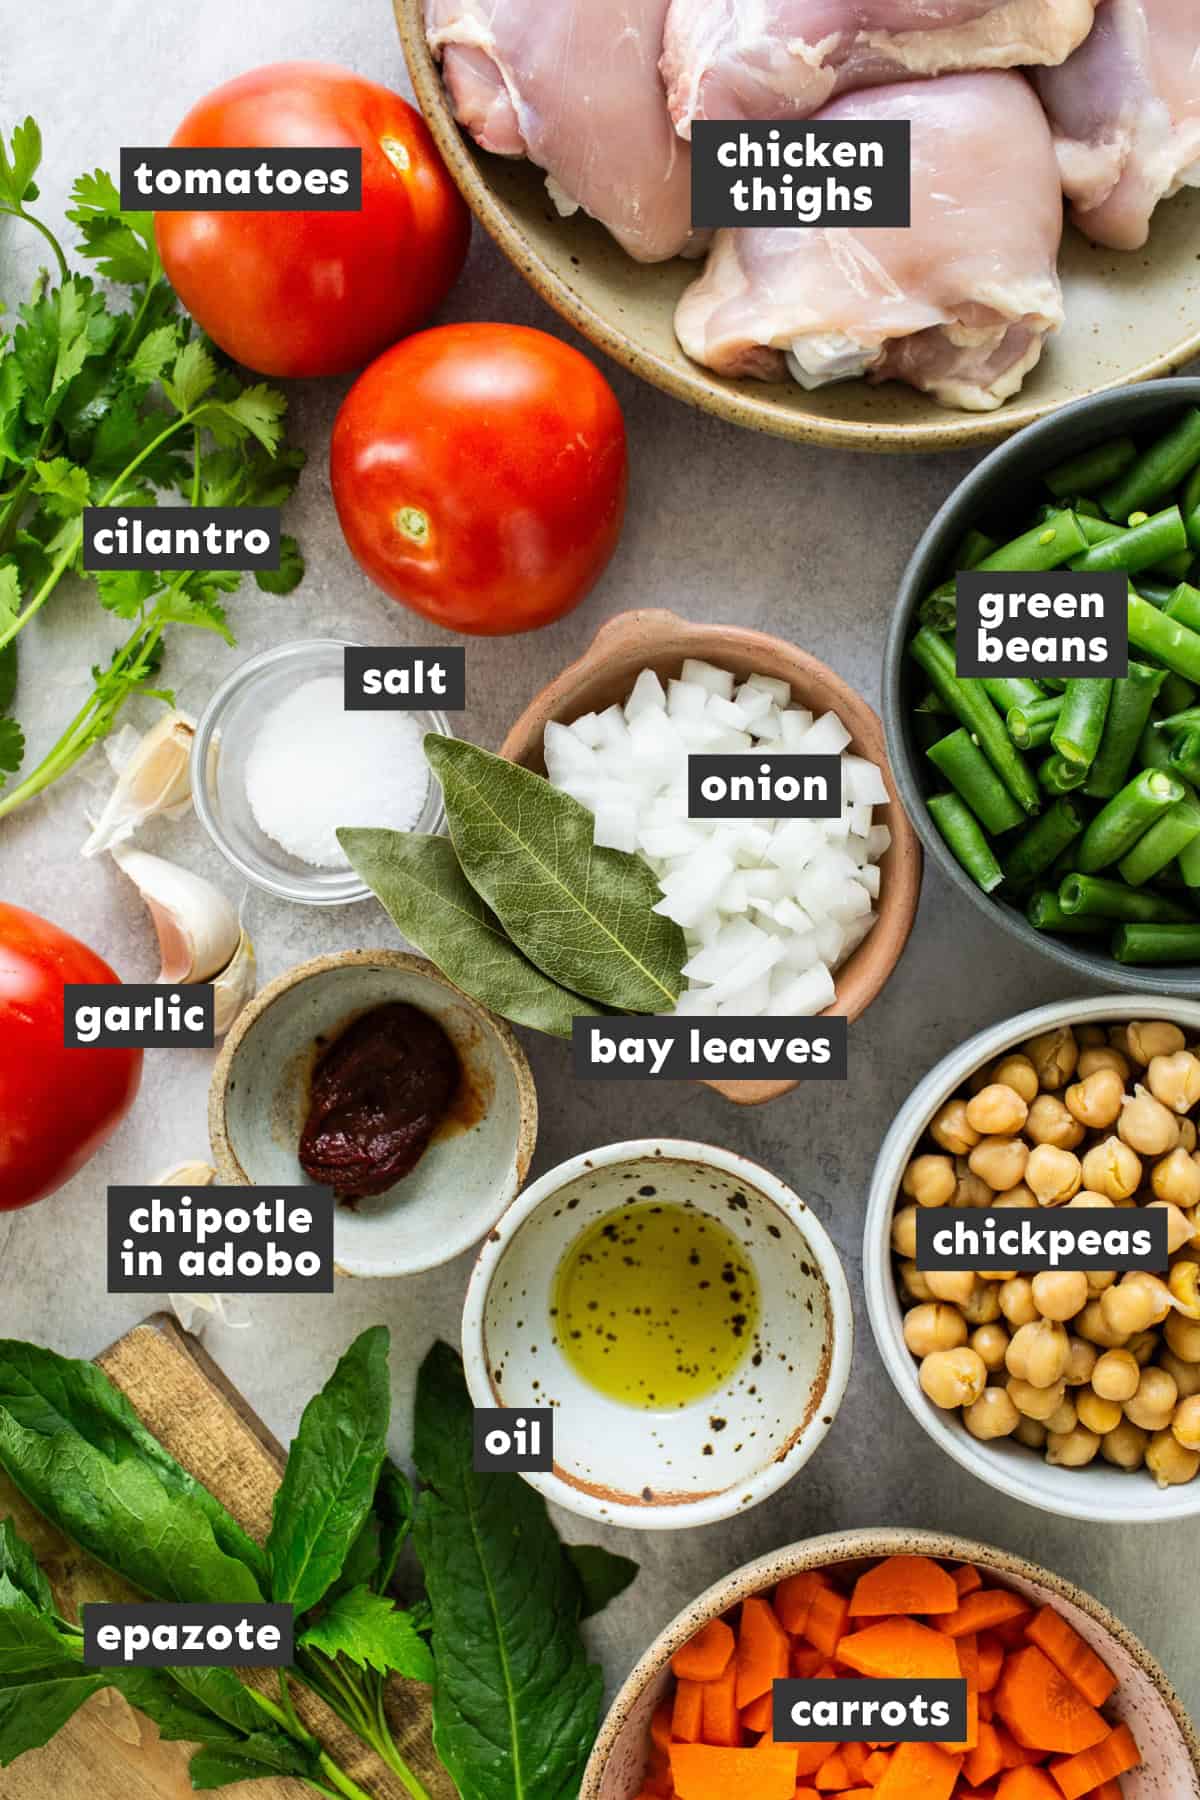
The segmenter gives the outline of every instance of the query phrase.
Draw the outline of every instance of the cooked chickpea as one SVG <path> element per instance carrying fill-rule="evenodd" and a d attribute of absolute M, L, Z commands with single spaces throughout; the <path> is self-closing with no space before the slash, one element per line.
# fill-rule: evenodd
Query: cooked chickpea
<path fill-rule="evenodd" d="M 986 1386 L 987 1372 L 981 1358 L 969 1346 L 932 1352 L 920 1364 L 919 1377 L 922 1389 L 934 1404 L 944 1409 L 972 1405 Z"/>
<path fill-rule="evenodd" d="M 1096 1347 L 1078 1336 L 1070 1336 L 1069 1341 L 1069 1358 L 1064 1377 L 1068 1385 L 1074 1387 L 1090 1382 L 1092 1373 L 1099 1354 Z"/>
<path fill-rule="evenodd" d="M 1161 1209 L 1166 1211 L 1168 1222 L 1168 1254 L 1172 1255 L 1192 1242 L 1194 1235 L 1194 1228 L 1186 1211 L 1166 1193 L 1149 1203 L 1149 1209 Z M 1152 1181 L 1158 1194 L 1158 1183 L 1154 1178 L 1177 1157 L 1183 1156 L 1186 1164 L 1200 1183 L 1200 1171 L 1188 1156 L 1177 1150 L 1157 1165 L 1152 1173 Z M 1172 1185 L 1164 1180 L 1164 1186 Z"/>
<path fill-rule="evenodd" d="M 900 1267 L 900 1279 L 906 1293 L 913 1300 L 922 1303 L 932 1301 L 935 1297 L 924 1275 L 917 1267 L 915 1261 L 903 1261 Z"/>
<path fill-rule="evenodd" d="M 1179 1118 L 1180 1146 L 1190 1154 L 1196 1150 L 1197 1144 L 1197 1128 L 1194 1120 L 1189 1116 Z"/>
<path fill-rule="evenodd" d="M 1059 1026 L 1032 1039 L 1024 1046 L 1024 1052 L 1032 1063 L 1043 1088 L 1053 1091 L 1062 1087 L 1074 1074 L 1079 1054 L 1078 1045 L 1073 1032 L 1069 1026 Z"/>
<path fill-rule="evenodd" d="M 1023 1180 L 1030 1153 L 1029 1146 L 1020 1138 L 997 1136 L 981 1139 L 970 1152 L 968 1159 L 970 1169 L 996 1191 L 1007 1190 Z"/>
<path fill-rule="evenodd" d="M 969 1325 L 973 1327 L 980 1327 L 991 1324 L 1000 1318 L 999 1288 L 997 1283 L 988 1281 L 981 1277 L 977 1277 L 972 1294 L 960 1310 Z"/>
<path fill-rule="evenodd" d="M 1175 1381 L 1180 1397 L 1181 1402 L 1200 1393 L 1200 1364 L 1184 1362 L 1168 1349 L 1160 1349 L 1158 1359 L 1159 1365 L 1167 1371 Z"/>
<path fill-rule="evenodd" d="M 1003 1325 L 988 1323 L 977 1328 L 969 1337 L 969 1344 L 982 1359 L 988 1372 L 993 1373 L 1004 1367 L 1009 1336 Z"/>
<path fill-rule="evenodd" d="M 1122 1278 L 1125 1282 L 1142 1289 L 1155 1308 L 1154 1315 L 1148 1323 L 1154 1325 L 1160 1324 L 1165 1320 L 1173 1305 L 1172 1292 L 1166 1283 L 1153 1273 L 1143 1270 L 1136 1270 L 1128 1273 Z"/>
<path fill-rule="evenodd" d="M 1075 1035 L 1081 1052 L 1086 1049 L 1106 1045 L 1108 1041 L 1106 1032 L 1103 1026 L 1093 1023 L 1086 1023 L 1075 1027 Z"/>
<path fill-rule="evenodd" d="M 1025 1168 L 1025 1182 L 1034 1193 L 1042 1206 L 1056 1206 L 1065 1204 L 1078 1192 L 1082 1184 L 1082 1166 L 1078 1158 L 1070 1151 L 1047 1144 L 1038 1144 L 1030 1154 Z"/>
<path fill-rule="evenodd" d="M 1060 1434 L 1049 1428 L 1045 1453 L 1047 1462 L 1055 1466 L 1070 1468 L 1085 1467 L 1093 1461 L 1101 1446 L 1101 1437 L 1084 1427 L 1076 1425 L 1068 1431 Z"/>
<path fill-rule="evenodd" d="M 1200 1321 L 1196 1321 L 1177 1313 L 1172 1313 L 1164 1323 L 1164 1334 L 1168 1347 L 1181 1361 L 1191 1364 L 1200 1364 Z"/>
<path fill-rule="evenodd" d="M 1099 1357 L 1092 1373 L 1092 1387 L 1101 1398 L 1123 1404 L 1136 1394 L 1141 1378 L 1141 1370 L 1134 1357 L 1124 1348 L 1110 1349 Z"/>
<path fill-rule="evenodd" d="M 990 1072 L 991 1082 L 1013 1089 L 1028 1106 L 1034 1101 L 1039 1091 L 1039 1082 L 1037 1072 L 1029 1058 L 1019 1053 L 1010 1053 L 1001 1059 Z"/>
<path fill-rule="evenodd" d="M 971 1405 L 964 1410 L 964 1423 L 972 1436 L 983 1442 L 1012 1435 L 1020 1421 L 1020 1413 L 1003 1387 L 987 1386 Z"/>
<path fill-rule="evenodd" d="M 1200 1059 L 1191 1051 L 1183 1050 L 1170 1055 L 1155 1055 L 1147 1068 L 1147 1084 L 1152 1095 L 1173 1112 L 1180 1115 L 1190 1112 L 1200 1101 Z"/>
<path fill-rule="evenodd" d="M 1118 1272 L 1114 1270 L 1089 1270 L 1086 1274 L 1089 1296 L 1098 1297 L 1108 1288 L 1115 1284 L 1118 1277 Z"/>
<path fill-rule="evenodd" d="M 1091 1299 L 1073 1322 L 1075 1332 L 1090 1342 L 1104 1349 L 1122 1347 L 1126 1341 L 1126 1334 L 1113 1331 L 1105 1321 L 1098 1299 Z"/>
<path fill-rule="evenodd" d="M 916 1254 L 916 1231 L 917 1209 L 916 1205 L 910 1205 L 898 1210 L 893 1217 L 891 1232 L 891 1245 L 894 1252 L 905 1260 L 914 1259 Z"/>
<path fill-rule="evenodd" d="M 902 1181 L 903 1192 L 921 1206 L 942 1207 L 949 1205 L 957 1184 L 952 1157 L 929 1154 L 915 1157 L 907 1166 Z"/>
<path fill-rule="evenodd" d="M 1145 1453 L 1145 1462 L 1160 1488 L 1186 1484 L 1192 1481 L 1200 1470 L 1200 1453 L 1182 1445 L 1171 1430 L 1163 1428 L 1155 1432 Z"/>
<path fill-rule="evenodd" d="M 1189 1260 L 1180 1259 L 1175 1262 L 1170 1271 L 1167 1287 L 1169 1298 L 1180 1315 L 1190 1321 L 1200 1321 L 1200 1266 Z"/>
<path fill-rule="evenodd" d="M 953 1154 L 967 1154 L 979 1140 L 979 1134 L 971 1128 L 966 1115 L 966 1102 L 956 1097 L 945 1103 L 939 1110 L 930 1125 L 930 1133 L 941 1148 Z"/>
<path fill-rule="evenodd" d="M 1111 1135 L 1087 1150 L 1082 1162 L 1083 1181 L 1086 1187 L 1115 1201 L 1133 1195 L 1141 1184 L 1142 1168 L 1140 1159 L 1133 1149 L 1119 1137 Z"/>
<path fill-rule="evenodd" d="M 1039 1203 L 1036 1196 L 1023 1181 L 1012 1187 L 997 1194 L 991 1202 L 993 1208 L 1004 1209 L 1036 1209 Z"/>
<path fill-rule="evenodd" d="M 1135 1335 L 1128 1340 L 1125 1347 L 1143 1369 L 1155 1358 L 1159 1345 L 1158 1333 L 1151 1328 Z"/>
<path fill-rule="evenodd" d="M 995 1135 L 1008 1136 L 1020 1131 L 1025 1124 L 1030 1109 L 1014 1088 L 998 1083 L 992 1083 L 982 1088 L 967 1104 L 966 1113 L 968 1123 L 981 1137 Z"/>
<path fill-rule="evenodd" d="M 1045 1445 L 1047 1433 L 1045 1425 L 1029 1416 L 1022 1414 L 1013 1436 L 1021 1443 L 1031 1449 L 1041 1451 Z"/>
<path fill-rule="evenodd" d="M 1125 1470 L 1131 1471 L 1142 1467 L 1150 1434 L 1126 1420 L 1102 1437 L 1101 1453 L 1105 1460 Z"/>
<path fill-rule="evenodd" d="M 1035 1322 L 1021 1326 L 1013 1336 L 1006 1354 L 1006 1367 L 1011 1375 L 1041 1389 L 1053 1387 L 1064 1380 L 1070 1354 L 1068 1333 L 1060 1323 L 1039 1317 Z"/>
<path fill-rule="evenodd" d="M 1071 1149 L 1080 1143 L 1085 1135 L 1085 1128 L 1071 1114 L 1058 1096 L 1053 1094 L 1040 1094 L 1030 1109 L 1023 1132 L 1033 1145 L 1047 1144 L 1058 1148 Z"/>
<path fill-rule="evenodd" d="M 1200 1451 L 1200 1392 L 1179 1400 L 1172 1419 L 1171 1429 L 1179 1445 L 1189 1451 Z"/>
<path fill-rule="evenodd" d="M 1133 1022 L 1125 1027 L 1125 1045 L 1133 1059 L 1145 1067 L 1157 1056 L 1171 1056 L 1185 1049 L 1186 1041 L 1183 1031 L 1176 1025 L 1166 1022 L 1156 1021 L 1152 1022 Z"/>
<path fill-rule="evenodd" d="M 1076 1271 L 1043 1271 L 1032 1277 L 1033 1301 L 1043 1318 L 1063 1322 L 1074 1318 L 1087 1303 L 1088 1295 L 1086 1274 Z"/>
<path fill-rule="evenodd" d="M 971 1171 L 969 1163 L 965 1156 L 957 1156 L 955 1160 L 956 1188 L 950 1204 L 956 1207 L 986 1209 L 993 1203 L 992 1190 L 985 1181 Z"/>
<path fill-rule="evenodd" d="M 960 1307 L 966 1305 L 974 1291 L 975 1277 L 972 1272 L 956 1271 L 925 1271 L 925 1279 L 934 1298 Z"/>
<path fill-rule="evenodd" d="M 1125 1339 L 1148 1328 L 1156 1319 L 1159 1305 L 1156 1296 L 1140 1283 L 1132 1282 L 1127 1276 L 1100 1295 L 1100 1313 L 1106 1327 L 1112 1336 Z"/>
<path fill-rule="evenodd" d="M 923 1358 L 935 1351 L 953 1349 L 966 1343 L 968 1334 L 966 1323 L 957 1308 L 943 1303 L 933 1302 L 919 1305 L 906 1314 L 903 1324 L 905 1343 L 914 1357 Z"/>
<path fill-rule="evenodd" d="M 1046 1421 L 1047 1431 L 1053 1435 L 1064 1435 L 1075 1429 L 1078 1419 L 1077 1410 L 1074 1401 L 1069 1393 Z"/>
<path fill-rule="evenodd" d="M 1175 1148 L 1179 1141 L 1178 1123 L 1174 1114 L 1139 1083 L 1133 1095 L 1125 1097 L 1117 1129 L 1120 1139 L 1139 1155 L 1157 1157 Z"/>
<path fill-rule="evenodd" d="M 1116 1401 L 1103 1398 L 1089 1387 L 1076 1394 L 1076 1408 L 1079 1421 L 1087 1429 L 1102 1437 L 1119 1426 L 1124 1415 L 1121 1407 Z"/>
<path fill-rule="evenodd" d="M 1033 1297 L 1032 1282 L 1026 1277 L 1019 1275 L 1001 1284 L 1000 1301 L 1001 1310 L 1010 1325 L 1016 1328 L 1032 1323 L 1040 1316 Z"/>
<path fill-rule="evenodd" d="M 1169 1423 L 1178 1400 L 1178 1393 L 1175 1383 L 1165 1370 L 1152 1366 L 1141 1370 L 1138 1388 L 1134 1396 L 1125 1403 L 1125 1415 L 1130 1422 L 1148 1431 L 1158 1431 Z"/>
<path fill-rule="evenodd" d="M 1039 1388 L 1020 1378 L 1010 1377 L 1006 1384 L 1006 1390 L 1013 1402 L 1021 1413 L 1044 1424 L 1058 1408 L 1066 1394 L 1065 1383 L 1060 1382 L 1053 1388 Z"/>
<path fill-rule="evenodd" d="M 1080 1081 L 1085 1081 L 1092 1075 L 1101 1070 L 1110 1070 L 1118 1075 L 1123 1085 L 1130 1077 L 1132 1069 L 1129 1059 L 1117 1049 L 1111 1046 L 1100 1048 L 1088 1047 L 1080 1053 L 1076 1072 Z"/>
<path fill-rule="evenodd" d="M 1104 1066 L 1095 1069 L 1081 1081 L 1067 1089 L 1065 1096 L 1065 1108 L 1079 1125 L 1090 1129 L 1105 1130 L 1119 1118 L 1125 1091 L 1122 1075 L 1114 1068 Z"/>
<path fill-rule="evenodd" d="M 1109 1045 L 1120 1053 L 1127 1056 L 1131 1054 L 1128 1037 L 1128 1026 L 1123 1024 L 1112 1024 L 1107 1029 L 1107 1041 Z"/>

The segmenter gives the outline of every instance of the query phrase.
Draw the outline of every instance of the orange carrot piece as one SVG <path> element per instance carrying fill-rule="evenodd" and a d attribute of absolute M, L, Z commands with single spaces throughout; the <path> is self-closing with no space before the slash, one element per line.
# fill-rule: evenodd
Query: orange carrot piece
<path fill-rule="evenodd" d="M 814 1595 L 806 1624 L 805 1635 L 809 1643 L 828 1657 L 833 1656 L 847 1628 L 849 1617 L 849 1599 L 835 1589 L 824 1587 Z"/>
<path fill-rule="evenodd" d="M 734 1635 L 728 1624 L 719 1619 L 709 1622 L 671 1658 L 672 1671 L 678 1677 L 700 1682 L 714 1681 L 724 1674 L 733 1656 L 735 1647 Z"/>
<path fill-rule="evenodd" d="M 841 1794 L 852 1782 L 853 1778 L 843 1752 L 840 1748 L 827 1758 L 815 1772 L 813 1784 L 819 1792 Z"/>
<path fill-rule="evenodd" d="M 1109 1733 L 1109 1725 L 1036 1646 L 1030 1645 L 1008 1657 L 995 1691 L 996 1710 L 1018 1742 L 1032 1749 L 1074 1754 L 1101 1742 Z"/>
<path fill-rule="evenodd" d="M 996 1791 L 997 1800 L 1061 1800 L 1054 1781 L 1042 1767 L 1026 1766 L 1005 1773 L 1001 1778 Z"/>
<path fill-rule="evenodd" d="M 1000 1720 L 994 1720 L 994 1727 L 1003 1759 L 1003 1768 L 1010 1769 L 1035 1763 L 1041 1760 L 1041 1753 L 1023 1746 L 1013 1737 Z"/>
<path fill-rule="evenodd" d="M 842 1638 L 837 1648 L 837 1659 L 862 1675 L 875 1678 L 922 1680 L 960 1677 L 961 1670 L 957 1647 L 944 1633 L 907 1618 L 895 1618 L 884 1621 Z"/>
<path fill-rule="evenodd" d="M 964 1596 L 955 1612 L 938 1619 L 936 1628 L 952 1637 L 998 1629 L 1008 1623 L 1024 1618 L 1031 1610 L 1029 1604 L 1017 1595 L 1006 1590 L 981 1588 Z"/>
<path fill-rule="evenodd" d="M 1004 1758 L 998 1733 L 990 1723 L 981 1721 L 978 1730 L 978 1741 L 974 1749 L 967 1754 L 964 1765 L 964 1774 L 973 1787 L 979 1787 L 1001 1773 L 1004 1768 Z"/>
<path fill-rule="evenodd" d="M 979 1688 L 981 1693 L 990 1693 L 998 1681 L 1006 1652 L 1000 1640 L 991 1633 L 982 1633 L 978 1638 L 979 1674 Z"/>
<path fill-rule="evenodd" d="M 861 1576 L 855 1586 L 849 1608 L 851 1617 L 908 1614 L 949 1614 L 958 1610 L 959 1593 L 953 1577 L 931 1558 L 919 1555 L 895 1555 L 885 1559 Z"/>
<path fill-rule="evenodd" d="M 960 1597 L 977 1590 L 982 1586 L 982 1577 L 976 1566 L 971 1564 L 962 1564 L 953 1570 L 952 1575 L 958 1593 Z"/>
<path fill-rule="evenodd" d="M 841 1749 L 841 1745 L 835 1741 L 825 1742 L 806 1742 L 796 1746 L 798 1750 L 798 1776 L 802 1778 L 813 1777 L 826 1761 Z"/>
<path fill-rule="evenodd" d="M 735 1697 L 736 1674 L 732 1661 L 723 1675 L 716 1680 L 704 1684 L 702 1692 L 702 1719 L 701 1740 L 709 1746 L 724 1747 L 739 1747 L 742 1741 L 741 1728 Z"/>
<path fill-rule="evenodd" d="M 990 1722 L 994 1719 L 994 1707 L 992 1694 L 988 1692 L 981 1692 L 978 1697 L 978 1709 L 980 1719 Z"/>
<path fill-rule="evenodd" d="M 960 1671 L 967 1684 L 966 1735 L 962 1741 L 943 1741 L 941 1747 L 952 1754 L 969 1752 L 977 1746 L 979 1727 L 978 1660 L 977 1639 L 973 1633 L 956 1640 L 960 1664 Z"/>
<path fill-rule="evenodd" d="M 897 1749 L 881 1781 L 873 1790 L 874 1800 L 951 1800 L 962 1765 L 962 1758 L 951 1756 L 932 1743 L 902 1743 Z"/>
<path fill-rule="evenodd" d="M 788 1674 L 790 1640 L 769 1603 L 760 1597 L 752 1596 L 742 1604 L 735 1655 L 736 1681 L 736 1703 L 740 1709 L 769 1692 L 773 1681 Z"/>
<path fill-rule="evenodd" d="M 669 1751 L 672 1738 L 672 1718 L 673 1710 L 672 1703 L 668 1701 L 663 1703 L 656 1709 L 652 1719 L 650 1735 L 652 1743 L 665 1753 Z"/>
<path fill-rule="evenodd" d="M 792 1800 L 796 1784 L 795 1759 L 792 1746 L 776 1745 L 748 1750 L 699 1744 L 693 1745 L 675 1744 L 671 1752 L 671 1770 L 679 1800 L 744 1800 L 744 1795 L 753 1794 L 759 1800 Z"/>
<path fill-rule="evenodd" d="M 776 1588 L 773 1601 L 775 1612 L 786 1630 L 794 1636 L 804 1636 L 809 1610 L 818 1591 L 829 1588 L 829 1584 L 819 1573 L 807 1571 L 785 1579 Z"/>
<path fill-rule="evenodd" d="M 1102 1707 L 1112 1695 L 1118 1685 L 1118 1678 L 1073 1628 L 1052 1607 L 1043 1606 L 1026 1628 L 1026 1639 L 1037 1646 L 1094 1708 Z"/>
<path fill-rule="evenodd" d="M 792 1800 L 822 1800 L 816 1790 L 810 1786 L 805 1786 L 796 1789 Z"/>
<path fill-rule="evenodd" d="M 760 1733 L 770 1731 L 773 1714 L 773 1693 L 769 1690 L 745 1707 L 740 1708 L 741 1721 L 744 1728 Z"/>
<path fill-rule="evenodd" d="M 790 1671 L 792 1676 L 799 1679 L 810 1679 L 815 1677 L 825 1659 L 821 1651 L 808 1645 L 793 1645 L 790 1655 Z"/>
<path fill-rule="evenodd" d="M 866 1778 L 873 1786 L 879 1783 L 891 1762 L 892 1752 L 885 1749 L 877 1749 L 869 1755 L 864 1766 L 863 1773 Z"/>
<path fill-rule="evenodd" d="M 1119 1778 L 1114 1777 L 1104 1783 L 1087 1796 L 1087 1800 L 1123 1800 L 1123 1787 Z"/>
<path fill-rule="evenodd" d="M 673 1739 L 685 1742 L 697 1742 L 701 1735 L 703 1685 L 684 1678 L 677 1681 L 671 1724 L 671 1735 Z"/>
<path fill-rule="evenodd" d="M 1084 1795 L 1093 1796 L 1093 1790 L 1137 1767 L 1141 1760 L 1140 1750 L 1128 1726 L 1123 1724 L 1110 1731 L 1100 1744 L 1086 1748 L 1066 1760 L 1052 1764 L 1052 1772 L 1065 1800 L 1078 1800 Z"/>

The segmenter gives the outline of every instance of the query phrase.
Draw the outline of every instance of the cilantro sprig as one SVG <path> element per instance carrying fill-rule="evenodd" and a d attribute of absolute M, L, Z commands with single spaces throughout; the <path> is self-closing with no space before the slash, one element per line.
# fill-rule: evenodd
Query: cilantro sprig
<path fill-rule="evenodd" d="M 244 382 L 179 310 L 157 253 L 151 213 L 123 211 L 115 184 L 102 169 L 79 177 L 66 216 L 80 234 L 79 252 L 96 274 L 72 270 L 58 236 L 34 211 L 43 140 L 31 117 L 0 141 L 0 212 L 33 227 L 52 248 L 58 275 L 43 270 L 7 334 L 0 334 L 0 788 L 22 768 L 25 738 L 11 711 L 17 687 L 17 642 L 68 576 L 89 580 L 100 606 L 132 628 L 107 665 L 95 668 L 85 703 L 34 769 L 0 797 L 0 817 L 19 808 L 61 776 L 110 730 L 123 706 L 136 694 L 173 698 L 157 681 L 166 635 L 173 626 L 207 630 L 234 644 L 222 599 L 241 585 L 238 573 L 164 570 L 92 575 L 82 567 L 83 509 L 90 505 L 154 505 L 161 494 L 205 506 L 279 505 L 294 491 L 304 454 L 283 442 L 286 397 L 263 382 Z M 294 538 L 284 538 L 281 570 L 256 577 L 265 592 L 287 593 L 303 578 L 303 559 Z"/>

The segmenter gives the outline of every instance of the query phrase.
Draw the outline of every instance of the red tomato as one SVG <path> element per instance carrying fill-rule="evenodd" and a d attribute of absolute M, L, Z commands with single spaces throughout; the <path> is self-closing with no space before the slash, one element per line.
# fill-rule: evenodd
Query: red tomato
<path fill-rule="evenodd" d="M 184 305 L 223 350 L 255 371 L 278 377 L 330 375 L 356 370 L 425 321 L 441 302 L 462 269 L 470 234 L 470 213 L 441 161 L 422 117 L 400 95 L 334 66 L 294 62 L 258 68 L 218 88 L 192 108 L 171 142 L 183 147 L 325 147 L 362 149 L 362 210 L 355 212 L 159 211 L 155 231 L 163 267 Z"/>
<path fill-rule="evenodd" d="M 624 419 L 613 391 L 599 370 L 573 348 L 541 331 L 509 325 L 477 323 L 441 327 L 415 336 L 381 356 L 352 387 L 335 422 L 331 448 L 332 492 L 347 544 L 365 571 L 389 595 L 452 631 L 491 635 L 519 632 L 552 622 L 579 604 L 614 554 L 623 520 L 628 479 Z"/>
<path fill-rule="evenodd" d="M 47 1197 L 78 1171 L 111 1135 L 130 1107 L 139 1088 L 143 1057 L 141 1050 L 64 1047 L 64 983 L 119 984 L 119 976 L 86 946 L 39 915 L 0 902 L 0 1211 L 14 1210 Z"/>

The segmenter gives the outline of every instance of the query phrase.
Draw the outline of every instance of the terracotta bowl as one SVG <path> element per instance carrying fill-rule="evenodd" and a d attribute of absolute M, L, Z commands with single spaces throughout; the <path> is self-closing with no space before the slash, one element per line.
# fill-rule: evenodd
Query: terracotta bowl
<path fill-rule="evenodd" d="M 1121 1684 L 1107 1712 L 1131 1728 L 1145 1758 L 1140 1769 L 1121 1778 L 1124 1800 L 1200 1800 L 1200 1740 L 1164 1671 L 1136 1637 L 1090 1595 L 1045 1569 L 1007 1551 L 952 1536 L 914 1530 L 885 1528 L 830 1534 L 780 1549 L 740 1568 L 711 1587 L 673 1620 L 650 1646 L 616 1696 L 585 1771 L 578 1800 L 633 1800 L 641 1785 L 652 1715 L 669 1685 L 669 1658 L 704 1624 L 728 1612 L 742 1600 L 800 1572 L 837 1566 L 853 1574 L 858 1565 L 892 1554 L 914 1553 L 977 1564 L 1038 1605 L 1050 1602 L 1119 1676 Z"/>
<path fill-rule="evenodd" d="M 663 679 L 678 676 L 685 658 L 702 658 L 732 670 L 739 680 L 755 672 L 789 681 L 795 701 L 816 712 L 835 709 L 852 735 L 851 750 L 881 766 L 891 802 L 880 820 L 889 826 L 893 841 L 882 861 L 878 924 L 836 972 L 836 1000 L 827 1013 L 854 1021 L 876 997 L 895 968 L 912 929 L 920 890 L 922 851 L 901 805 L 886 756 L 881 722 L 873 710 L 827 665 L 780 638 L 736 627 L 694 624 L 664 610 L 643 610 L 618 615 L 603 626 L 586 652 L 535 697 L 504 738 L 500 754 L 544 774 L 543 735 L 548 722 L 568 723 L 584 713 L 626 700 L 638 673 L 649 666 Z M 713 1081 L 706 1084 L 737 1104 L 757 1105 L 792 1090 L 796 1081 Z"/>
<path fill-rule="evenodd" d="M 1130 255 L 1097 247 L 1068 227 L 1060 257 L 1067 321 L 1016 399 L 990 414 L 949 410 L 901 383 L 844 382 L 808 395 L 792 381 L 769 383 L 720 377 L 687 358 L 674 336 L 673 317 L 678 298 L 699 272 L 699 264 L 681 259 L 649 266 L 633 262 L 602 227 L 582 213 L 561 219 L 547 195 L 542 172 L 528 162 L 478 152 L 455 121 L 422 27 L 423 0 L 392 0 L 413 87 L 442 157 L 477 218 L 533 288 L 582 334 L 628 369 L 674 396 L 734 423 L 791 439 L 880 452 L 941 451 L 964 446 L 983 447 L 1080 396 L 1176 371 L 1200 352 L 1200 191 L 1190 189 L 1158 209 L 1148 249 Z"/>

